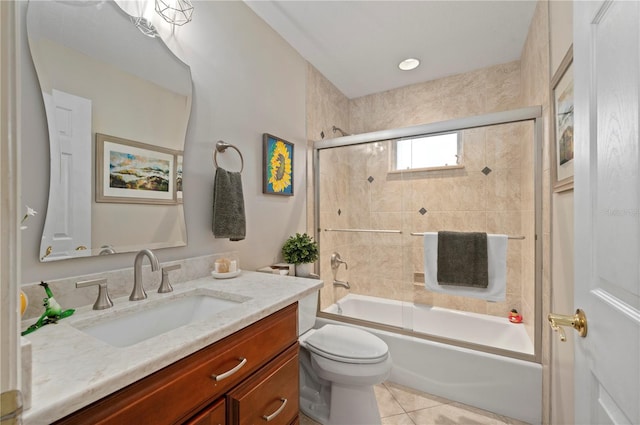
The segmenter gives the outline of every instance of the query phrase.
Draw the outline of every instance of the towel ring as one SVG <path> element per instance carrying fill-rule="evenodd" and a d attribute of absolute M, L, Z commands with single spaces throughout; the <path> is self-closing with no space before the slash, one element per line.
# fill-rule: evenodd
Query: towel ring
<path fill-rule="evenodd" d="M 227 148 L 231 148 L 237 151 L 240 157 L 241 161 L 241 167 L 240 172 L 242 172 L 244 168 L 244 162 L 243 155 L 237 147 L 233 145 L 220 140 L 216 144 L 213 155 L 213 160 L 214 164 L 218 169 L 217 157 L 217 153 L 220 152 L 224 153 Z"/>

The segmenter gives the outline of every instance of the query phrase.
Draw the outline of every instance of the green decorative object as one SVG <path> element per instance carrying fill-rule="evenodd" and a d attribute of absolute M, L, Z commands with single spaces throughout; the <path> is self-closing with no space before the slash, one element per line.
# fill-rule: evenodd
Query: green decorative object
<path fill-rule="evenodd" d="M 319 255 L 318 243 L 314 241 L 312 237 L 305 233 L 302 234 L 296 233 L 296 235 L 288 238 L 282 248 L 282 252 L 285 263 L 297 264 L 312 263 L 318 259 Z"/>
<path fill-rule="evenodd" d="M 21 333 L 22 336 L 26 335 L 36 330 L 45 325 L 52 323 L 56 323 L 60 319 L 71 316 L 76 311 L 73 309 L 63 310 L 53 296 L 53 294 L 46 282 L 41 281 L 40 286 L 44 287 L 47 297 L 43 299 L 43 304 L 45 308 L 45 311 L 35 323 Z"/>

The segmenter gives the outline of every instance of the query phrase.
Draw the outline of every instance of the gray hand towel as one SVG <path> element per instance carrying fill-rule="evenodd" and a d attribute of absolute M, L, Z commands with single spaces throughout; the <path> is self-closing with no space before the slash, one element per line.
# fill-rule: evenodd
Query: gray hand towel
<path fill-rule="evenodd" d="M 438 232 L 437 275 L 438 284 L 445 285 L 464 286 L 482 288 L 488 288 L 488 265 L 487 242 L 487 234 L 475 232 L 468 233 L 462 232 Z"/>
<path fill-rule="evenodd" d="M 231 172 L 218 167 L 215 174 L 213 193 L 213 217 L 212 230 L 216 238 L 228 238 L 232 241 L 244 240 L 246 233 L 246 223 L 244 203 L 241 176 L 240 172 Z"/>

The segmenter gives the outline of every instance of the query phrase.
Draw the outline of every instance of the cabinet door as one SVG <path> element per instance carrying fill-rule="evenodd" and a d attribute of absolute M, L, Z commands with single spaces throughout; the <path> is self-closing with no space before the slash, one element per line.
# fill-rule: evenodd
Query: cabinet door
<path fill-rule="evenodd" d="M 222 398 L 193 417 L 185 422 L 184 425 L 226 425 L 226 406 L 225 399 Z"/>
<path fill-rule="evenodd" d="M 234 425 L 264 424 L 275 425 L 288 425 L 297 417 L 299 409 L 299 402 L 298 398 L 299 390 L 298 344 L 296 343 L 245 382 L 228 394 L 227 400 L 230 406 L 229 411 L 229 424 Z"/>

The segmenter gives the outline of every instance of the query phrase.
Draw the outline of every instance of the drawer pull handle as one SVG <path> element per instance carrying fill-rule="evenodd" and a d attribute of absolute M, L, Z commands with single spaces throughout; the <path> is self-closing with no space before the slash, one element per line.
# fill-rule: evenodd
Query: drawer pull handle
<path fill-rule="evenodd" d="M 282 401 L 282 405 L 274 412 L 270 415 L 263 415 L 262 418 L 266 421 L 268 422 L 272 420 L 282 412 L 287 404 L 287 399 L 285 398 L 280 398 L 280 401 Z"/>
<path fill-rule="evenodd" d="M 217 381 L 220 381 L 232 375 L 238 371 L 240 369 L 247 363 L 247 359 L 242 357 L 237 358 L 240 362 L 240 363 L 232 369 L 224 373 L 218 375 L 214 374 L 211 375 L 211 378 Z"/>

